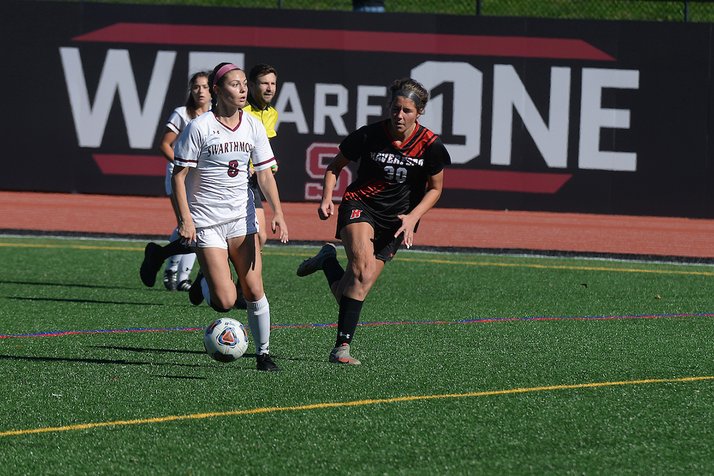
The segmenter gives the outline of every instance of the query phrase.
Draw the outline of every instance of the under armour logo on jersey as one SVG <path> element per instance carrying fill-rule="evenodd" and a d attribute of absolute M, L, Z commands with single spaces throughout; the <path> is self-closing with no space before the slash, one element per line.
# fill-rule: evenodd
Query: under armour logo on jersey
<path fill-rule="evenodd" d="M 351 211 L 350 220 L 352 220 L 360 218 L 362 212 L 363 211 L 359 209 L 355 209 Z"/>

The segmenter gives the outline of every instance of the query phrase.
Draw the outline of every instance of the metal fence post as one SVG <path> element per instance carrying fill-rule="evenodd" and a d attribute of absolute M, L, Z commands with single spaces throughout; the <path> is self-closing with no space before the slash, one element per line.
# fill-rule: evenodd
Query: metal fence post
<path fill-rule="evenodd" d="M 688 22 L 689 18 L 688 11 L 689 0 L 684 0 L 683 11 L 684 9 L 684 22 Z"/>

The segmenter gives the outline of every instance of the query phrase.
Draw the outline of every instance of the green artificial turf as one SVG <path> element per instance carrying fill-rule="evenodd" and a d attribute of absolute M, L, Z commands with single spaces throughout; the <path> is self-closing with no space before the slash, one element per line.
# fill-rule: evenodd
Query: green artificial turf
<path fill-rule="evenodd" d="M 264 252 L 264 280 L 274 326 L 271 347 L 281 373 L 257 373 L 251 354 L 230 364 L 215 363 L 202 352 L 201 329 L 219 315 L 207 307 L 189 305 L 186 294 L 142 287 L 137 275 L 144 243 L 0 236 L 0 259 L 4 270 L 0 283 L 0 455 L 0 474 L 472 474 L 704 474 L 714 472 L 714 414 L 711 403 L 714 396 L 714 300 L 711 293 L 713 266 L 477 254 L 402 252 L 388 266 L 367 300 L 352 350 L 364 365 L 346 368 L 326 362 L 334 340 L 337 308 L 321 274 L 298 279 L 293 270 L 318 248 L 269 245 Z M 246 323 L 245 310 L 230 315 Z"/>
<path fill-rule="evenodd" d="M 418 2 L 411 0 L 385 0 L 386 11 L 390 13 L 437 14 L 496 17 L 513 17 L 565 19 L 603 20 L 667 21 L 674 22 L 714 22 L 714 6 L 710 0 L 549 0 L 542 1 L 526 0 L 422 0 Z M 352 11 L 352 2 L 348 0 L 62 0 L 89 3 L 105 3 L 244 8 L 296 10 Z"/>

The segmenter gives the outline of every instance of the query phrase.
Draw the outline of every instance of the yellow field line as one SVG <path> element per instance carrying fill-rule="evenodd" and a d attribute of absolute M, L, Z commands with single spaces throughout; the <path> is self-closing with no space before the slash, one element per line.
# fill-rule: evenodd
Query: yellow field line
<path fill-rule="evenodd" d="M 564 270 L 589 271 L 621 272 L 624 273 L 642 273 L 659 274 L 682 275 L 714 276 L 714 272 L 704 271 L 665 270 L 634 268 L 618 268 L 598 266 L 558 265 L 527 264 L 525 263 L 507 263 L 472 261 L 463 261 L 430 259 L 424 260 L 400 257 L 395 259 L 402 261 L 407 261 L 437 264 L 464 265 L 491 267 L 544 269 L 551 270 L 555 269 Z"/>
<path fill-rule="evenodd" d="M 327 402 L 295 406 L 277 407 L 265 407 L 249 409 L 179 415 L 140 419 L 88 423 L 54 427 L 12 430 L 0 432 L 0 437 L 17 436 L 44 433 L 89 430 L 98 428 L 172 422 L 177 421 L 206 419 L 210 418 L 280 412 L 297 412 L 324 409 L 419 401 L 442 399 L 452 399 L 493 396 L 564 390 L 634 385 L 693 382 L 714 380 L 714 376 L 699 376 L 664 379 L 650 379 L 558 385 L 474 392 L 451 394 L 422 395 L 340 402 Z"/>
<path fill-rule="evenodd" d="M 455 265 L 483 267 L 522 268 L 552 270 L 591 271 L 610 272 L 633 273 L 642 273 L 672 275 L 714 276 L 714 271 L 669 270 L 657 269 L 627 268 L 618 268 L 599 266 L 559 265 L 551 265 L 520 263 L 506 263 L 483 261 L 455 260 L 439 259 L 431 259 L 400 257 L 396 257 L 394 261 L 405 262 Z M 282 252 L 269 251 L 267 255 L 288 256 L 295 256 L 295 254 Z M 300 254 L 300 256 L 312 256 L 305 254 Z"/>
<path fill-rule="evenodd" d="M 714 276 L 714 271 L 669 270 L 663 269 L 619 268 L 600 266 L 563 265 L 552 265 L 521 263 L 509 263 L 482 261 L 435 259 L 424 259 L 404 257 L 396 257 L 396 261 L 467 266 L 484 267 L 520 268 L 552 270 L 590 271 L 607 272 L 630 273 L 661 274 L 666 275 L 709 276 Z M 20 243 L 6 243 L 0 242 L 0 247 L 13 247 L 47 249 L 67 249 L 90 250 L 123 251 L 129 251 L 136 252 L 143 251 L 143 248 L 131 247 L 88 245 L 63 245 Z M 270 250 L 266 250 L 265 255 L 282 256 L 310 256 L 307 254 Z"/>
<path fill-rule="evenodd" d="M 61 244 L 63 245 L 46 244 L 16 243 L 0 242 L 0 247 L 32 248 L 41 249 L 67 249 L 90 250 L 125 251 L 143 251 L 144 248 L 118 246 L 117 247 L 102 245 L 81 245 Z"/>

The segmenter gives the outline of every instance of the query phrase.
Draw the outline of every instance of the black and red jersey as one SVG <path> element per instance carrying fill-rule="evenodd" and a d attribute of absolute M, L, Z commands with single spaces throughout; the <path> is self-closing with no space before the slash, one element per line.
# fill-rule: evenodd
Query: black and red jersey
<path fill-rule="evenodd" d="M 393 216 L 408 213 L 420 202 L 425 193 L 428 177 L 439 173 L 447 165 L 451 163 L 449 154 L 438 135 L 417 123 L 413 133 L 397 147 L 393 144 L 395 140 L 391 135 L 389 127 L 390 121 L 386 120 L 364 126 L 347 136 L 340 145 L 340 150 L 347 159 L 358 163 L 357 177 L 346 190 L 342 200 L 359 201 L 381 216 Z"/>

